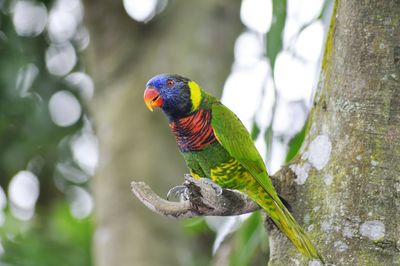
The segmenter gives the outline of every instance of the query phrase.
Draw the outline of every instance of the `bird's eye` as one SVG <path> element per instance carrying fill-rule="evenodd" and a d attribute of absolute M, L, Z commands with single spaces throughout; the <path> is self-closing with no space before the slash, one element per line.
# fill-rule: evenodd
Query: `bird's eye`
<path fill-rule="evenodd" d="M 168 88 L 172 88 L 175 84 L 174 80 L 170 79 L 169 80 L 168 78 L 167 83 Z"/>

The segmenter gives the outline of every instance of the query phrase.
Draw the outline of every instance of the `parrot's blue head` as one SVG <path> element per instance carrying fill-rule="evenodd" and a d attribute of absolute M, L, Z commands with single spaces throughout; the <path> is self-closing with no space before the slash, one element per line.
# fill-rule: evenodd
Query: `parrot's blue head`
<path fill-rule="evenodd" d="M 201 89 L 196 83 L 187 78 L 178 75 L 164 74 L 160 74 L 150 79 L 146 85 L 146 89 L 144 93 L 144 100 L 148 108 L 152 111 L 153 108 L 160 107 L 168 117 L 171 120 L 175 120 L 187 116 L 198 108 L 201 100 Z"/>

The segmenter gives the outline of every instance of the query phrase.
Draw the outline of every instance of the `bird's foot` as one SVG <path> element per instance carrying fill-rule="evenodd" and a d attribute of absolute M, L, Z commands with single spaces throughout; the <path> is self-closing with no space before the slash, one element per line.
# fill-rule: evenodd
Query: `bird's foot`
<path fill-rule="evenodd" d="M 217 184 L 210 179 L 208 178 L 200 178 L 200 181 L 212 187 L 216 193 L 217 197 L 218 196 L 222 195 L 223 191 L 223 189 Z"/>
<path fill-rule="evenodd" d="M 179 185 L 170 189 L 167 194 L 167 200 L 169 200 L 170 196 L 173 195 L 177 198 L 179 197 L 184 200 L 188 200 L 189 198 L 189 192 L 188 188 L 184 185 Z"/>
<path fill-rule="evenodd" d="M 168 191 L 167 196 L 167 200 L 169 199 L 171 195 L 173 195 L 178 198 L 179 197 L 184 200 L 189 200 L 189 196 L 190 192 L 188 187 L 190 183 L 195 183 L 196 179 L 203 183 L 212 187 L 216 193 L 217 197 L 218 196 L 222 195 L 223 191 L 223 189 L 217 184 L 210 179 L 208 178 L 201 178 L 197 179 L 193 178 L 190 174 L 185 174 L 184 177 L 185 181 L 184 181 L 183 185 L 179 185 L 172 188 Z"/>

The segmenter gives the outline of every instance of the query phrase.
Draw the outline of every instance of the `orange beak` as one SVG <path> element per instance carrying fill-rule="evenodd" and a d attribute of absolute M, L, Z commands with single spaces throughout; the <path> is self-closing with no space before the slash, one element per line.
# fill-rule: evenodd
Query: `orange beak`
<path fill-rule="evenodd" d="M 150 111 L 153 111 L 153 108 L 162 107 L 163 103 L 163 100 L 159 92 L 153 87 L 147 87 L 144 92 L 144 101 L 147 107 Z"/>

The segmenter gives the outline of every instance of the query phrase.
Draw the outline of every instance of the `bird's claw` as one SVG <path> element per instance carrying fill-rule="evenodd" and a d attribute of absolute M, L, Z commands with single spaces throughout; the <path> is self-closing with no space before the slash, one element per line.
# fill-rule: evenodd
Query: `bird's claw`
<path fill-rule="evenodd" d="M 167 200 L 169 199 L 172 194 L 176 197 L 181 197 L 185 200 L 189 200 L 189 190 L 188 186 L 190 183 L 194 183 L 196 179 L 194 178 L 189 174 L 185 174 L 184 176 L 185 182 L 181 185 L 176 186 L 170 189 L 167 194 Z M 223 189 L 217 184 L 210 179 L 208 178 L 199 178 L 200 182 L 201 182 L 212 187 L 216 193 L 217 197 L 218 196 L 222 195 L 223 191 Z"/>
<path fill-rule="evenodd" d="M 199 180 L 205 184 L 206 184 L 212 187 L 215 191 L 217 196 L 218 196 L 222 195 L 223 191 L 223 189 L 217 184 L 210 179 L 208 178 L 200 178 Z M 190 174 L 186 174 L 184 175 L 185 181 L 184 185 L 187 182 L 194 182 L 195 178 L 193 178 Z"/>
<path fill-rule="evenodd" d="M 208 178 L 202 178 L 204 177 L 200 178 L 200 181 L 203 182 L 203 183 L 208 185 L 213 188 L 217 196 L 221 196 L 223 191 L 222 187 L 221 187 L 216 183 L 210 179 Z"/>
<path fill-rule="evenodd" d="M 189 198 L 189 191 L 187 187 L 183 185 L 179 185 L 174 187 L 169 190 L 166 197 L 168 201 L 170 197 L 172 195 L 174 195 L 176 198 L 181 197 L 185 200 L 188 200 Z"/>
<path fill-rule="evenodd" d="M 223 189 L 217 184 L 210 179 L 208 178 L 200 178 L 200 181 L 212 187 L 216 193 L 217 197 L 218 196 L 222 195 L 223 191 Z"/>

